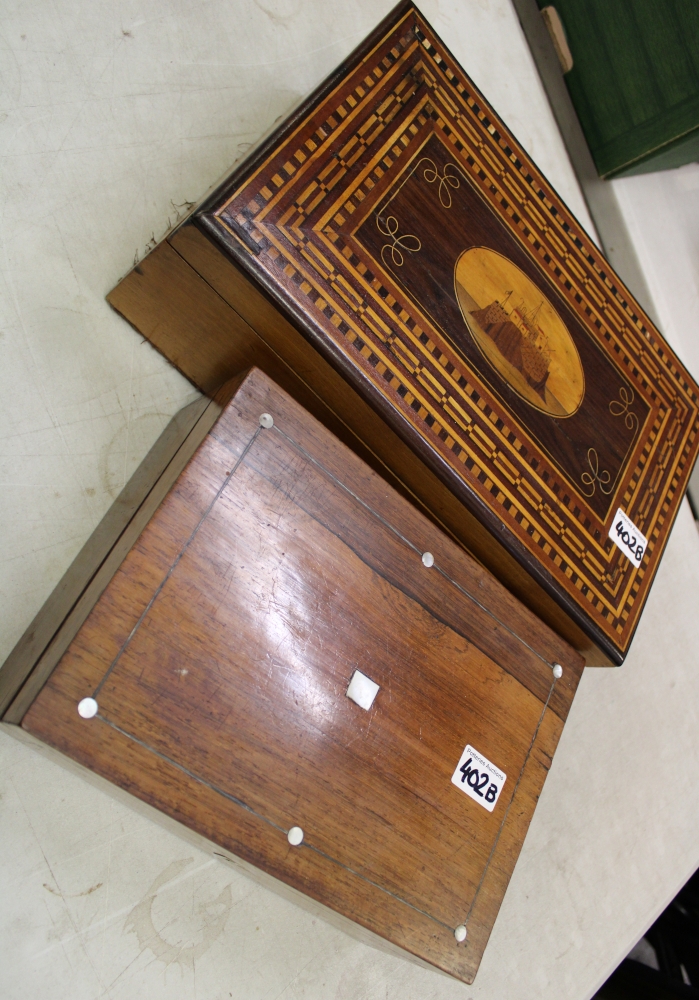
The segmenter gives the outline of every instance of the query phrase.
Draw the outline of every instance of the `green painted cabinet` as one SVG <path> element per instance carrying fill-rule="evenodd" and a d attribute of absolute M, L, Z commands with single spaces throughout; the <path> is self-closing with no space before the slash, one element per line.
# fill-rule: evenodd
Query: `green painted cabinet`
<path fill-rule="evenodd" d="M 555 0 L 554 5 L 563 23 L 574 62 L 565 79 L 600 175 L 607 178 L 671 168 L 699 159 L 699 0 Z M 550 0 L 537 0 L 541 9 L 551 5 Z"/>

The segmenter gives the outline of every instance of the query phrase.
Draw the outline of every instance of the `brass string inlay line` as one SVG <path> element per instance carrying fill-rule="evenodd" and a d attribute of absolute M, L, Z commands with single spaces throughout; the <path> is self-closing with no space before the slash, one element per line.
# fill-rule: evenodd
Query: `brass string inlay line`
<path fill-rule="evenodd" d="M 121 647 L 93 693 L 93 698 L 97 698 L 105 682 L 116 666 L 132 640 L 162 590 L 207 518 L 211 511 L 247 454 L 261 430 L 259 426 L 246 445 L 231 471 L 227 475 L 216 494 L 178 554 L 150 599 L 147 605 Z"/>
<path fill-rule="evenodd" d="M 287 831 L 268 817 L 253 808 L 240 798 L 214 784 L 122 728 L 100 713 L 95 718 L 181 772 L 191 779 L 204 786 L 233 804 L 249 813 L 286 836 Z M 308 849 L 383 892 L 449 931 L 454 930 L 451 926 L 430 913 L 417 906 L 320 849 L 307 842 L 305 838 L 298 849 Z"/>
<path fill-rule="evenodd" d="M 510 799 L 479 882 L 463 923 L 467 925 L 474 908 L 506 822 L 511 807 L 535 743 L 556 683 L 556 678 L 554 677 L 545 703 L 521 768 Z"/>

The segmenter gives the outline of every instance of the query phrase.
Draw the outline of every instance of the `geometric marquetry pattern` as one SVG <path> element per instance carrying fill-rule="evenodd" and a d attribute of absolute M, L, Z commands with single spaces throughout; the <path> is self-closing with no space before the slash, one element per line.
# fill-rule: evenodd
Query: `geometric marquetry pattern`
<path fill-rule="evenodd" d="M 251 270 L 261 270 L 302 307 L 315 331 L 331 341 L 405 417 L 469 488 L 494 509 L 506 526 L 619 649 L 627 649 L 697 453 L 698 387 L 571 214 L 416 10 L 411 9 L 269 155 L 214 212 L 218 223 L 258 251 L 250 260 Z M 366 253 L 353 234 L 430 137 L 438 136 L 466 178 L 555 287 L 650 411 L 617 482 L 605 522 L 588 507 L 582 485 L 563 474 L 537 441 L 445 339 L 427 315 L 402 293 L 381 261 Z M 649 540 L 648 554 L 637 570 L 607 538 L 610 520 L 621 505 Z"/>

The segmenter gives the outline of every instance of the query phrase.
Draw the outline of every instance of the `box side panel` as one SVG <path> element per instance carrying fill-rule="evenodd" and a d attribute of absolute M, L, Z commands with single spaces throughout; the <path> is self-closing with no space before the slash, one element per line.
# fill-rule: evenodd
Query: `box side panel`
<path fill-rule="evenodd" d="M 99 525 L 0 671 L 0 712 L 4 722 L 17 723 L 40 690 L 129 551 L 180 473 L 221 413 L 221 406 L 204 398 L 191 404 L 172 420 Z"/>
<path fill-rule="evenodd" d="M 205 398 L 192 402 L 173 417 L 89 538 L 0 669 L 0 718 L 29 674 L 41 657 L 95 575 L 146 499 L 156 483 L 202 418 L 210 402 Z"/>
<path fill-rule="evenodd" d="M 606 175 L 607 180 L 616 177 L 632 176 L 665 170 L 675 169 L 686 164 L 699 161 L 699 128 L 696 128 L 683 137 L 656 148 L 646 156 L 640 158 L 629 166 L 620 168 L 617 172 Z"/>
<path fill-rule="evenodd" d="M 108 294 L 108 301 L 137 331 L 145 337 L 187 378 L 209 396 L 215 396 L 223 384 L 239 372 L 256 365 L 373 467 L 380 467 L 384 476 L 399 490 L 406 490 L 371 449 L 356 428 L 358 411 L 377 419 L 365 404 L 349 387 L 288 324 L 281 329 L 274 314 L 266 315 L 264 325 L 256 331 L 247 320 L 249 312 L 244 308 L 234 309 L 210 274 L 196 270 L 196 261 L 188 260 L 178 240 L 174 250 L 168 241 L 163 241 Z M 384 433 L 401 448 L 401 442 L 381 423 Z M 338 409 L 351 416 L 346 420 L 338 414 Z M 345 400 L 345 407 L 337 407 L 338 400 Z"/>

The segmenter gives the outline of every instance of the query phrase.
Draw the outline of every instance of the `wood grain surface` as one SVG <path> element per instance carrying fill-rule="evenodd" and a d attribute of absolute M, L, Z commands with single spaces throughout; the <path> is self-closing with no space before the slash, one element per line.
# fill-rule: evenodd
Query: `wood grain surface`
<path fill-rule="evenodd" d="M 222 408 L 214 401 L 203 397 L 181 410 L 171 421 L 148 453 L 22 636 L 0 670 L 0 716 L 4 722 L 19 723 L 125 557 L 220 414 Z"/>
<path fill-rule="evenodd" d="M 110 302 L 207 393 L 245 364 L 258 364 L 496 573 L 503 582 L 594 664 L 620 664 L 625 658 L 699 449 L 697 386 L 519 145 L 411 3 L 402 3 L 343 65 L 226 180 L 191 218 L 111 292 Z M 463 262 L 475 250 L 505 260 L 533 293 L 526 316 L 508 280 L 475 290 L 460 283 Z M 649 540 L 639 568 L 607 536 L 620 506 Z M 503 301 L 513 312 L 505 335 L 484 333 L 475 318 Z M 558 317 L 561 335 L 548 322 L 536 333 L 531 322 L 547 313 Z"/>
<path fill-rule="evenodd" d="M 667 169 L 696 161 L 699 154 L 699 13 L 695 5 L 671 0 L 659 5 L 650 0 L 619 0 L 612 6 L 602 0 L 592 0 L 582 8 L 572 0 L 557 0 L 556 6 L 573 56 L 573 68 L 564 78 L 600 176 L 610 178 Z M 537 0 L 542 8 L 549 0 Z"/>
<path fill-rule="evenodd" d="M 237 279 L 212 279 L 239 317 L 227 333 L 202 317 L 191 327 L 156 323 L 153 341 L 200 385 L 217 381 L 247 321 L 265 340 L 259 297 L 263 296 L 383 420 L 455 499 L 491 536 L 489 565 L 525 599 L 529 598 L 511 565 L 516 562 L 534 582 L 531 606 L 553 623 L 542 594 L 555 601 L 569 624 L 560 630 L 580 648 L 596 647 L 593 663 L 624 661 L 699 449 L 699 388 L 527 155 L 413 5 L 403 2 L 355 53 L 217 189 L 168 242 L 196 270 L 197 251 L 185 230 L 195 227 L 212 242 L 229 272 L 246 276 L 236 300 L 220 290 Z M 608 536 L 621 507 L 648 541 L 640 567 L 626 557 Z M 447 507 L 439 489 L 416 488 L 398 450 L 387 466 L 429 509 Z M 279 353 L 304 381 L 318 372 L 292 337 Z M 131 276 L 110 297 L 128 319 L 136 280 Z M 474 264 L 479 254 L 501 262 L 484 281 Z M 164 283 L 152 298 L 172 313 Z M 352 430 L 376 453 L 376 443 L 363 438 L 361 413 Z M 209 283 L 216 268 L 200 272 Z"/>
<path fill-rule="evenodd" d="M 518 854 L 580 677 L 583 660 L 474 561 L 259 371 L 252 370 L 131 550 L 24 719 L 25 729 L 253 864 L 465 982 L 472 982 Z M 465 745 L 472 745 L 508 776 L 492 813 L 450 783 Z M 345 696 L 348 683 L 357 668 L 381 686 L 371 710 L 365 711 Z M 98 699 L 100 713 L 91 720 L 80 719 L 76 704 L 87 695 Z M 303 845 L 291 847 L 285 834 L 295 824 L 304 830 Z M 467 942 L 457 945 L 453 929 L 465 922 Z M 262 412 L 273 415 L 273 428 L 260 427 Z M 554 682 L 552 664 L 563 664 L 563 678 Z M 435 556 L 430 569 L 420 559 L 426 550 Z"/>
<path fill-rule="evenodd" d="M 525 153 L 414 6 L 404 2 L 337 74 L 196 212 L 192 220 L 305 328 L 310 339 L 372 398 L 387 420 L 471 509 L 616 662 L 621 662 L 628 648 L 699 447 L 699 388 Z M 479 249 L 507 262 L 533 290 L 528 306 L 509 277 L 482 286 L 459 277 L 464 255 Z M 641 566 L 636 567 L 607 536 L 620 506 L 649 541 Z M 543 317 L 548 309 L 558 316 L 582 368 L 584 393 L 571 409 L 564 398 L 571 380 L 564 340 Z M 485 323 L 487 308 L 502 312 L 499 323 Z M 521 351 L 534 356 L 532 374 Z"/>
<path fill-rule="evenodd" d="M 143 276 L 136 278 L 134 271 L 111 293 L 110 300 L 145 333 L 157 322 L 165 331 L 176 330 L 179 341 L 190 343 L 189 378 L 200 361 L 196 342 L 188 336 L 189 316 L 183 311 L 172 311 L 169 296 L 163 297 L 163 284 L 147 267 L 152 258 L 173 248 L 210 287 L 256 331 L 260 344 L 288 362 L 287 370 L 271 370 L 261 351 L 255 362 L 280 385 L 441 528 L 483 563 L 513 594 L 584 656 L 588 665 L 611 665 L 606 655 L 499 540 L 495 539 L 483 522 L 460 501 L 453 491 L 358 393 L 359 385 L 341 376 L 269 299 L 191 223 L 174 232 L 170 244 L 162 243 L 143 263 Z M 218 327 L 222 350 L 226 349 L 226 332 Z"/>

